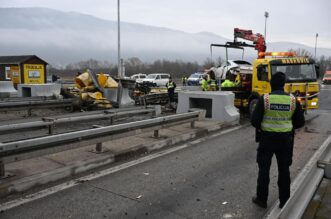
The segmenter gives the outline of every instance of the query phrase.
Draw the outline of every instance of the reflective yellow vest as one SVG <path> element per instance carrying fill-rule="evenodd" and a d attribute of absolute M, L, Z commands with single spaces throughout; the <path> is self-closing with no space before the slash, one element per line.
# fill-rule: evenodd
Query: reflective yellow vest
<path fill-rule="evenodd" d="M 201 82 L 201 87 L 202 91 L 207 91 L 208 89 L 208 84 L 207 80 L 203 79 Z"/>
<path fill-rule="evenodd" d="M 296 104 L 296 98 L 292 95 L 284 95 L 268 94 L 264 94 L 264 116 L 261 125 L 261 130 L 269 132 L 291 132 L 293 128 L 292 121 L 292 116 L 295 110 Z"/>
<path fill-rule="evenodd" d="M 221 87 L 234 87 L 235 85 L 233 82 L 227 79 L 221 84 Z"/>
<path fill-rule="evenodd" d="M 210 82 L 210 90 L 212 91 L 216 91 L 217 89 L 217 85 L 215 80 L 211 79 Z"/>
<path fill-rule="evenodd" d="M 172 82 L 168 82 L 167 85 L 168 90 L 169 89 L 173 89 L 174 87 L 174 83 Z"/>

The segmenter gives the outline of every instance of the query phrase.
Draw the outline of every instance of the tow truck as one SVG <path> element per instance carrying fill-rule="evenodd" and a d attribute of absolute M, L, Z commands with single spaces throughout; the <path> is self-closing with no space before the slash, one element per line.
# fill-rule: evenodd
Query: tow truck
<path fill-rule="evenodd" d="M 307 57 L 296 56 L 298 55 L 294 52 L 266 52 L 266 44 L 262 34 L 255 34 L 250 30 L 235 28 L 234 31 L 234 41 L 225 43 L 226 49 L 231 47 L 236 48 L 252 47 L 256 49 L 258 53 L 258 57 L 253 63 L 253 69 L 252 74 L 242 74 L 241 82 L 240 86 L 228 88 L 222 88 L 222 90 L 229 90 L 234 92 L 235 96 L 235 106 L 241 109 L 248 109 L 251 114 L 258 100 L 261 95 L 271 92 L 270 80 L 272 75 L 279 71 L 285 73 L 287 78 L 285 86 L 285 92 L 293 94 L 297 99 L 305 110 L 318 109 L 318 103 L 319 85 L 317 81 L 317 75 L 315 69 L 315 64 L 314 60 Z M 238 37 L 253 42 L 253 44 L 246 44 L 248 43 L 238 41 Z"/>

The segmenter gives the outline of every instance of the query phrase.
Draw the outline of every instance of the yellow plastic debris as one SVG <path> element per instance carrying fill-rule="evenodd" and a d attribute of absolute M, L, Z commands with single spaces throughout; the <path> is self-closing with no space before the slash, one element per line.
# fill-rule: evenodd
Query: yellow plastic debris
<path fill-rule="evenodd" d="M 103 94 L 100 92 L 95 92 L 93 93 L 89 92 L 88 95 L 93 98 L 97 100 L 102 99 L 103 99 Z"/>
<path fill-rule="evenodd" d="M 104 87 L 111 88 L 118 88 L 118 84 L 112 77 L 108 77 L 106 86 Z"/>
<path fill-rule="evenodd" d="M 98 81 L 100 86 L 104 88 L 107 84 L 108 78 L 106 74 L 100 73 L 98 76 Z"/>
<path fill-rule="evenodd" d="M 96 87 L 93 85 L 88 85 L 90 86 L 83 87 L 81 90 L 85 92 L 92 92 L 96 91 Z"/>
<path fill-rule="evenodd" d="M 89 86 L 91 83 L 92 85 L 92 80 L 88 72 L 85 72 L 81 74 L 75 78 L 75 82 L 77 87 L 80 89 L 84 87 Z"/>
<path fill-rule="evenodd" d="M 97 100 L 104 99 L 102 93 L 100 92 L 82 92 L 81 95 L 80 94 L 82 100 L 85 101 L 92 101 Z"/>

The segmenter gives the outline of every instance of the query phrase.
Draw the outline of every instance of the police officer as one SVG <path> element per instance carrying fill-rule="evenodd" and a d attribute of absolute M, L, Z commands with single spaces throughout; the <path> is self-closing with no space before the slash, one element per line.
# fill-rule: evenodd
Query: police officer
<path fill-rule="evenodd" d="M 208 77 L 208 76 L 209 75 L 205 74 L 204 73 L 203 78 L 201 82 L 201 87 L 202 91 L 208 91 L 208 81 L 207 83 L 208 79 L 207 81 Z"/>
<path fill-rule="evenodd" d="M 208 74 L 210 77 L 211 78 L 207 81 L 208 83 L 208 90 L 212 91 L 216 91 L 217 89 L 217 83 L 215 78 L 215 74 L 213 70 L 210 70 L 208 73 Z"/>
<path fill-rule="evenodd" d="M 210 79 L 209 82 L 209 90 L 212 91 L 216 91 L 217 89 L 217 84 L 215 79 Z"/>
<path fill-rule="evenodd" d="M 186 76 L 183 76 L 182 79 L 182 86 L 186 86 L 187 82 L 187 80 Z"/>
<path fill-rule="evenodd" d="M 170 104 L 174 102 L 175 102 L 174 97 L 175 93 L 176 83 L 172 81 L 172 79 L 170 76 L 168 83 L 166 85 L 168 92 Z"/>
<path fill-rule="evenodd" d="M 258 174 L 256 194 L 252 199 L 253 203 L 263 208 L 267 208 L 268 191 L 269 181 L 269 173 L 273 155 L 275 154 L 277 160 L 278 170 L 279 207 L 282 208 L 290 196 L 290 172 L 289 168 L 292 163 L 294 133 L 294 129 L 303 127 L 305 122 L 304 115 L 300 105 L 293 95 L 289 95 L 284 92 L 284 87 L 286 78 L 285 74 L 281 72 L 277 72 L 272 77 L 270 82 L 272 91 L 270 94 L 265 94 L 260 98 L 252 115 L 251 120 L 251 124 L 257 129 L 257 133 L 260 133 L 259 144 L 257 151 L 257 161 L 259 169 Z"/>

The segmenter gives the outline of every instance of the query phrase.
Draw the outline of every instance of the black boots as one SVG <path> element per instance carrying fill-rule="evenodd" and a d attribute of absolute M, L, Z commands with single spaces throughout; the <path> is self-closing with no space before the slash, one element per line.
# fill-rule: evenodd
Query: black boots
<path fill-rule="evenodd" d="M 258 206 L 262 208 L 267 208 L 267 202 L 264 202 L 260 200 L 255 196 L 252 198 L 252 202 Z"/>

